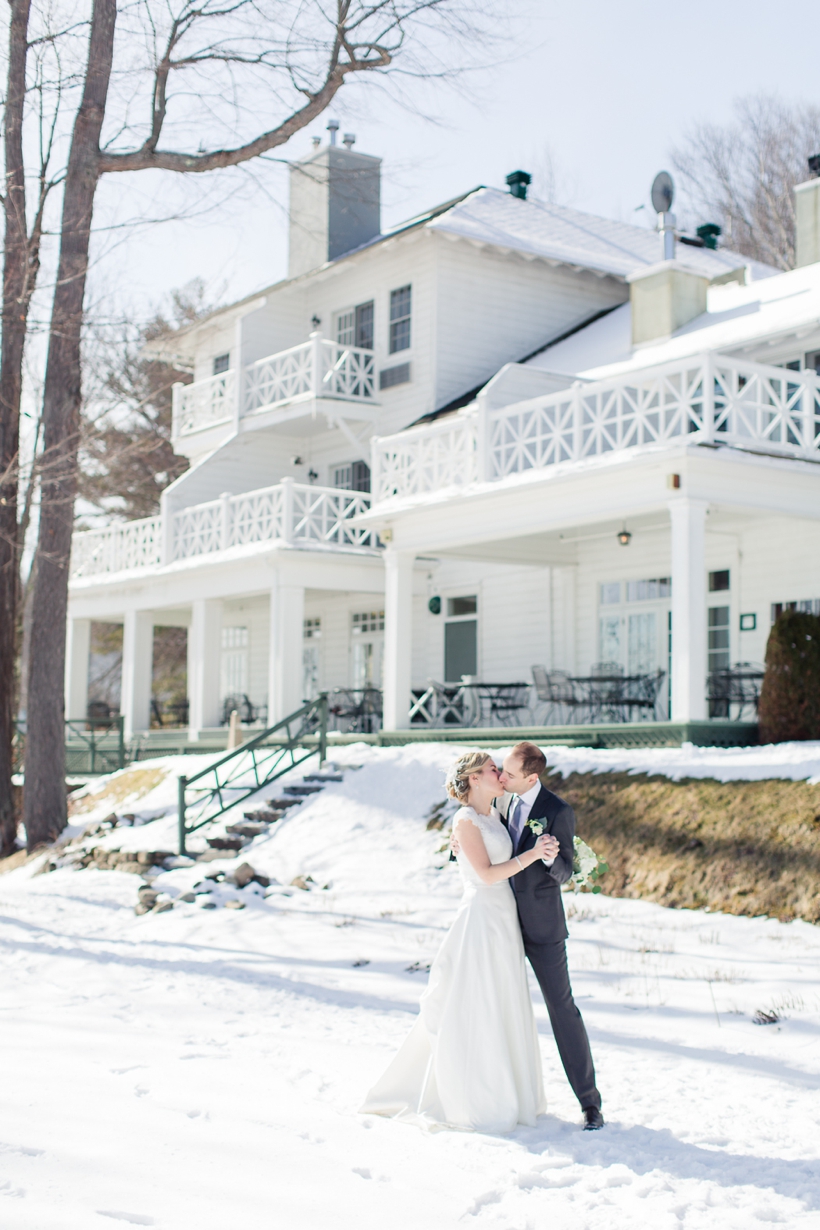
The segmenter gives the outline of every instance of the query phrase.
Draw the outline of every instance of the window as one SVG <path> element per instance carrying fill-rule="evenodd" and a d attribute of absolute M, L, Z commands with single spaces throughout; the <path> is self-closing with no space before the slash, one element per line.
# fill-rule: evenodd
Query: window
<path fill-rule="evenodd" d="M 671 580 L 666 578 L 631 581 L 626 582 L 626 602 L 657 600 L 667 598 L 671 595 Z"/>
<path fill-rule="evenodd" d="M 408 285 L 390 292 L 390 302 L 389 351 L 391 354 L 410 348 L 411 342 L 410 324 L 411 318 L 411 286 Z"/>
<path fill-rule="evenodd" d="M 815 371 L 820 376 L 820 351 L 816 351 L 805 354 L 805 370 Z"/>
<path fill-rule="evenodd" d="M 345 346 L 353 346 L 364 349 L 372 350 L 374 337 L 374 304 L 372 300 L 338 314 L 336 321 L 336 339 L 339 344 Z"/>
<path fill-rule="evenodd" d="M 709 672 L 727 669 L 730 664 L 730 642 L 729 638 L 730 620 L 730 608 L 726 606 L 708 608 L 708 668 Z"/>
<path fill-rule="evenodd" d="M 246 626 L 228 626 L 221 629 L 221 695 L 223 700 L 229 697 L 240 697 L 248 693 L 248 661 L 249 631 Z"/>
<path fill-rule="evenodd" d="M 448 617 L 457 617 L 477 614 L 477 595 L 466 596 L 449 598 L 447 602 L 447 611 Z"/>
<path fill-rule="evenodd" d="M 213 375 L 216 376 L 229 370 L 230 364 L 230 353 L 225 353 L 215 357 L 213 361 Z"/>
<path fill-rule="evenodd" d="M 411 378 L 411 364 L 407 362 L 388 368 L 381 369 L 379 376 L 379 385 L 380 389 L 384 389 L 394 387 L 401 384 L 410 382 Z"/>
<path fill-rule="evenodd" d="M 384 610 L 373 612 L 355 612 L 352 616 L 352 635 L 357 636 L 365 633 L 380 632 L 384 632 Z"/>
<path fill-rule="evenodd" d="M 771 604 L 771 622 L 774 623 L 778 616 L 787 610 L 798 611 L 816 615 L 820 615 L 820 599 L 809 599 L 807 600 L 777 603 Z"/>
<path fill-rule="evenodd" d="M 709 573 L 709 580 L 708 587 L 710 592 L 728 591 L 730 588 L 730 570 L 724 570 L 722 571 L 714 571 Z"/>
<path fill-rule="evenodd" d="M 360 460 L 335 468 L 334 472 L 333 486 L 341 489 L 362 492 L 370 492 L 371 488 L 370 479 L 370 469 L 366 462 Z"/>
<path fill-rule="evenodd" d="M 600 601 L 601 605 L 608 605 L 620 603 L 620 582 L 604 583 L 600 585 Z"/>
<path fill-rule="evenodd" d="M 351 619 L 352 647 L 352 684 L 354 688 L 381 687 L 384 617 L 384 610 L 373 611 L 353 612 Z"/>
<path fill-rule="evenodd" d="M 313 699 L 318 694 L 319 685 L 320 648 L 318 642 L 321 637 L 321 617 L 311 617 L 304 619 L 303 627 L 303 696 L 305 700 Z"/>

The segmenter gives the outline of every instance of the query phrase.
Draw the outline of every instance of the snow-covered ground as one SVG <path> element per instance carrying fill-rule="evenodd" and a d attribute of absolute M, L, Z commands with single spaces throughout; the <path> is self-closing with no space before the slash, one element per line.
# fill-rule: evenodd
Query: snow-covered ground
<path fill-rule="evenodd" d="M 820 1224 L 820 930 L 807 924 L 670 910 L 640 901 L 568 896 L 574 988 L 590 1032 L 607 1119 L 605 1131 L 585 1134 L 556 1055 L 544 1007 L 533 981 L 550 1108 L 536 1126 L 502 1138 L 420 1130 L 356 1113 L 361 1100 L 409 1028 L 433 956 L 459 900 L 457 873 L 439 850 L 443 834 L 424 828 L 454 749 L 420 745 L 391 749 L 345 748 L 333 757 L 362 766 L 294 810 L 234 859 L 164 872 L 155 884 L 178 902 L 170 912 L 134 916 L 139 878 L 122 872 L 62 870 L 35 876 L 36 862 L 0 878 L 0 997 L 3 1067 L 0 1149 L 0 1226 L 5 1230 L 91 1230 L 119 1224 L 186 1230 L 442 1229 L 464 1225 L 519 1230 L 672 1230 L 748 1230 L 777 1223 L 802 1230 Z M 820 771 L 820 746 L 803 744 L 774 753 L 759 749 L 603 753 L 550 749 L 550 761 L 564 768 L 629 768 L 679 775 L 816 777 Z M 123 782 L 114 810 L 159 819 L 111 832 L 104 844 L 137 849 L 173 848 L 176 763 L 143 765 L 155 775 Z M 177 899 L 207 872 L 229 870 L 242 860 L 286 886 L 296 875 L 313 876 L 313 890 L 219 887 L 189 905 Z M 117 778 L 103 796 L 86 799 L 86 820 L 111 812 Z M 775 1011 L 778 1024 L 754 1025 L 756 1010 Z M 202 906 L 242 899 L 244 910 Z"/>

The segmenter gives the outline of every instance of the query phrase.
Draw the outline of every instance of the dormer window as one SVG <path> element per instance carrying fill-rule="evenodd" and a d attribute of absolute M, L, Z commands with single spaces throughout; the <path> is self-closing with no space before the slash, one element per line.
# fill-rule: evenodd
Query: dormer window
<path fill-rule="evenodd" d="M 374 341 L 374 303 L 372 300 L 339 313 L 336 318 L 336 339 L 338 344 L 344 346 L 353 346 L 364 349 L 372 350 Z"/>
<path fill-rule="evenodd" d="M 411 342 L 411 284 L 391 291 L 390 299 L 389 353 L 395 353 L 410 348 Z"/>
<path fill-rule="evenodd" d="M 229 370 L 230 366 L 230 353 L 224 353 L 213 358 L 213 375 L 215 376 L 223 373 Z"/>

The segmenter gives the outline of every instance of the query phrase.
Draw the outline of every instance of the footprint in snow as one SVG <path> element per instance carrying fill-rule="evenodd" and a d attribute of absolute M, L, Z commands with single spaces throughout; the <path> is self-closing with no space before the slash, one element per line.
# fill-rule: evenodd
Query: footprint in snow
<path fill-rule="evenodd" d="M 144 1226 L 153 1226 L 158 1224 L 155 1219 L 149 1216 L 135 1213 L 131 1213 L 119 1211 L 96 1210 L 97 1214 L 105 1217 L 126 1222 L 130 1224 Z"/>

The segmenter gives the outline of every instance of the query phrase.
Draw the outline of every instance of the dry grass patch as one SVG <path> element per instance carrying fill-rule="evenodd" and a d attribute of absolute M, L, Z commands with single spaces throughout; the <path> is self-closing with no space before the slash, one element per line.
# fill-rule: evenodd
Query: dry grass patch
<path fill-rule="evenodd" d="M 115 812 L 118 806 L 128 801 L 142 798 L 162 782 L 170 771 L 164 767 L 140 768 L 132 767 L 125 769 L 111 777 L 102 791 L 85 793 L 78 798 L 70 798 L 69 803 L 69 810 L 72 817 L 79 816 L 105 805 Z"/>
<path fill-rule="evenodd" d="M 787 921 L 796 917 L 820 923 L 820 786 L 781 780 L 724 783 L 709 779 L 686 779 L 675 783 L 663 777 L 623 773 L 553 775 L 548 785 L 576 809 L 578 832 L 611 867 L 601 884 L 607 895 L 648 899 L 676 908 L 702 908 L 746 915 L 770 915 Z"/>

